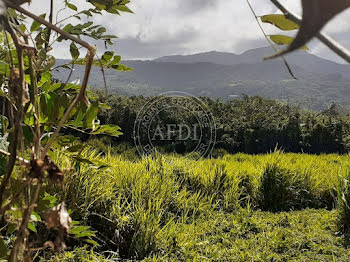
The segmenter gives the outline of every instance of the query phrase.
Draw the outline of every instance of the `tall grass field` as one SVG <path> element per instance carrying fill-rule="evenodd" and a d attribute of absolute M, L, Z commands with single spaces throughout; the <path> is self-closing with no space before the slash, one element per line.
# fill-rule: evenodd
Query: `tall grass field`
<path fill-rule="evenodd" d="M 80 154 L 90 164 L 76 163 L 66 151 L 58 151 L 52 157 L 61 167 L 69 170 L 63 188 L 50 188 L 51 195 L 65 200 L 73 218 L 94 232 L 86 242 L 67 241 L 74 249 L 61 255 L 42 254 L 46 260 L 57 261 L 118 261 L 123 260 L 166 261 L 350 261 L 350 250 L 347 242 L 350 225 L 350 189 L 348 179 L 350 159 L 348 155 L 327 155 L 287 154 L 277 151 L 264 155 L 227 155 L 214 159 L 190 160 L 183 157 L 154 155 L 143 159 L 131 159 L 124 156 L 88 149 Z M 90 163 L 96 163 L 95 167 Z"/>

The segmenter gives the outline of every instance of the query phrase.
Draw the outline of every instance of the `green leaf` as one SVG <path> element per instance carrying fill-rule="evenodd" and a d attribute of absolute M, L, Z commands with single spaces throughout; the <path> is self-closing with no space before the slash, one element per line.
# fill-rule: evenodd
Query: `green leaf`
<path fill-rule="evenodd" d="M 108 30 L 106 28 L 101 26 L 101 28 L 100 26 L 96 32 L 98 34 L 102 34 L 106 32 Z"/>
<path fill-rule="evenodd" d="M 88 0 L 91 4 L 95 6 L 97 9 L 106 11 L 107 12 L 114 14 L 119 14 L 118 10 L 122 12 L 127 12 L 132 13 L 132 11 L 126 6 L 130 1 L 123 0 L 125 1 L 117 0 Z"/>
<path fill-rule="evenodd" d="M 117 6 L 116 9 L 119 9 L 117 10 L 124 12 L 133 13 L 135 13 L 126 6 L 124 5 L 121 6 Z"/>
<path fill-rule="evenodd" d="M 44 102 L 43 106 L 42 110 L 41 110 L 44 116 L 43 118 L 47 117 L 51 117 L 52 114 L 57 106 L 56 101 L 57 96 L 56 93 L 51 93 L 53 92 L 44 94 L 40 97 L 44 98 L 39 100 Z"/>
<path fill-rule="evenodd" d="M 111 136 L 118 137 L 123 134 L 119 131 L 121 130 L 119 126 L 111 125 L 101 125 L 97 130 L 92 132 L 91 134 L 93 135 L 97 135 L 102 134 Z"/>
<path fill-rule="evenodd" d="M 6 235 L 9 235 L 15 232 L 17 229 L 15 224 L 10 224 L 7 229 Z"/>
<path fill-rule="evenodd" d="M 101 10 L 105 10 L 107 8 L 105 4 L 99 3 L 96 1 L 91 1 L 92 4 L 97 8 Z"/>
<path fill-rule="evenodd" d="M 38 83 L 38 87 L 41 87 L 46 83 L 51 80 L 52 75 L 50 71 L 46 72 L 42 75 L 42 76 L 39 82 Z"/>
<path fill-rule="evenodd" d="M 97 102 L 93 102 L 89 107 L 86 113 L 84 120 L 84 127 L 87 128 L 93 128 L 94 122 L 97 117 L 97 116 L 99 109 L 99 103 Z"/>
<path fill-rule="evenodd" d="M 0 118 L 1 128 L 4 130 L 8 129 L 9 123 L 9 121 L 7 117 L 2 115 L 0 115 Z"/>
<path fill-rule="evenodd" d="M 77 156 L 73 156 L 75 157 L 71 157 L 78 162 L 84 163 L 90 165 L 94 166 L 94 164 L 91 160 Z"/>
<path fill-rule="evenodd" d="M 127 66 L 120 64 L 116 65 L 113 65 L 112 68 L 118 71 L 132 71 L 133 69 Z"/>
<path fill-rule="evenodd" d="M 293 42 L 289 45 L 287 49 L 269 58 L 275 58 L 282 55 L 286 54 L 303 47 L 306 44 L 318 34 L 324 27 L 327 23 L 340 13 L 349 8 L 350 8 L 350 1 L 346 0 L 312 0 L 314 1 L 306 0 L 301 0 L 302 9 L 302 18 L 301 25 L 300 29 Z"/>
<path fill-rule="evenodd" d="M 112 109 L 112 107 L 106 104 L 102 103 L 99 104 L 101 105 L 99 105 L 101 109 L 110 110 Z"/>
<path fill-rule="evenodd" d="M 94 246 L 99 246 L 99 245 L 96 241 L 89 239 L 87 239 L 83 240 L 87 243 L 92 244 Z"/>
<path fill-rule="evenodd" d="M 18 27 L 19 30 L 23 33 L 27 32 L 26 31 L 26 26 L 24 24 L 20 24 Z"/>
<path fill-rule="evenodd" d="M 106 51 L 101 58 L 101 60 L 104 60 L 106 62 L 112 61 L 110 60 L 113 58 L 114 54 L 114 52 L 108 51 Z"/>
<path fill-rule="evenodd" d="M 278 45 L 288 45 L 294 41 L 294 38 L 292 37 L 281 35 L 271 35 L 269 36 L 272 41 Z M 306 46 L 304 46 L 300 49 L 307 50 L 308 50 L 308 47 Z"/>
<path fill-rule="evenodd" d="M 88 237 L 92 237 L 96 235 L 95 234 L 93 231 L 86 231 L 82 232 L 78 234 L 77 233 L 75 237 L 80 238 Z"/>
<path fill-rule="evenodd" d="M 88 226 L 77 226 L 73 228 L 72 228 L 69 233 L 72 234 L 78 234 L 82 233 L 82 232 L 87 230 L 91 228 Z"/>
<path fill-rule="evenodd" d="M 7 255 L 8 251 L 7 247 L 3 239 L 2 238 L 1 236 L 0 239 L 0 259 L 7 259 Z"/>
<path fill-rule="evenodd" d="M 57 205 L 58 200 L 56 196 L 52 196 L 45 192 L 45 196 L 41 199 L 42 209 L 48 209 L 54 207 L 56 205 Z"/>
<path fill-rule="evenodd" d="M 113 61 L 110 63 L 113 65 L 119 64 L 121 60 L 121 56 L 114 56 Z"/>
<path fill-rule="evenodd" d="M 70 52 L 73 59 L 73 60 L 77 60 L 79 58 L 80 54 L 79 50 L 74 42 L 72 42 L 70 46 Z"/>
<path fill-rule="evenodd" d="M 55 84 L 46 85 L 42 87 L 42 91 L 47 92 L 53 92 L 57 89 L 61 87 L 63 85 L 60 83 L 53 83 Z"/>
<path fill-rule="evenodd" d="M 51 207 L 55 206 L 57 202 L 57 197 L 53 196 L 51 196 L 47 193 L 45 193 L 45 195 L 43 199 L 44 201 L 48 201 L 49 203 L 48 207 L 50 208 Z"/>
<path fill-rule="evenodd" d="M 79 91 L 81 88 L 81 86 L 73 83 L 68 83 L 68 84 L 64 86 L 63 90 L 74 90 Z"/>
<path fill-rule="evenodd" d="M 76 5 L 69 3 L 67 0 L 66 2 L 66 6 L 71 9 L 75 11 L 79 10 L 78 9 L 77 6 L 74 6 Z"/>
<path fill-rule="evenodd" d="M 121 56 L 117 55 L 114 55 L 114 52 L 110 51 L 106 51 L 103 55 L 100 60 L 94 60 L 92 65 L 100 67 L 101 66 L 105 68 L 112 68 L 119 71 L 132 71 L 133 69 L 124 65 L 120 64 L 119 64 L 121 60 Z M 75 60 L 74 64 L 79 65 L 85 65 L 86 63 L 86 59 L 80 59 L 76 61 Z"/>
<path fill-rule="evenodd" d="M 35 222 L 41 221 L 41 217 L 40 216 L 37 212 L 33 211 L 30 218 L 31 218 L 32 221 Z"/>
<path fill-rule="evenodd" d="M 30 75 L 25 75 L 25 80 L 27 84 L 28 82 L 29 86 L 31 84 L 31 80 Z"/>
<path fill-rule="evenodd" d="M 30 31 L 33 32 L 39 29 L 41 25 L 40 23 L 35 20 L 34 21 L 31 26 Z M 39 16 L 44 19 L 45 19 L 46 15 L 46 13 L 42 14 Z"/>
<path fill-rule="evenodd" d="M 276 14 L 272 14 L 270 15 L 266 15 L 261 17 L 261 20 L 262 22 L 271 24 L 277 27 L 282 30 L 288 31 L 298 29 L 300 28 L 299 25 L 298 25 L 289 19 L 285 17 L 285 15 Z"/>
<path fill-rule="evenodd" d="M 75 145 L 68 148 L 67 149 L 68 151 L 73 153 L 78 152 L 80 152 L 85 146 L 85 145 L 81 143 L 76 145 Z"/>
<path fill-rule="evenodd" d="M 9 74 L 10 70 L 10 68 L 9 64 L 5 63 L 2 61 L 0 61 L 0 74 L 3 75 Z"/>
<path fill-rule="evenodd" d="M 73 27 L 73 25 L 71 24 L 67 24 L 63 29 L 64 31 L 69 33 L 72 29 Z"/>
<path fill-rule="evenodd" d="M 28 222 L 28 229 L 29 229 L 34 232 L 37 233 L 36 226 L 35 228 L 35 223 L 34 222 L 30 222 L 29 224 Z"/>
<path fill-rule="evenodd" d="M 107 40 L 110 39 L 108 40 L 113 39 L 118 37 L 114 35 L 113 35 L 103 35 L 99 38 Z"/>

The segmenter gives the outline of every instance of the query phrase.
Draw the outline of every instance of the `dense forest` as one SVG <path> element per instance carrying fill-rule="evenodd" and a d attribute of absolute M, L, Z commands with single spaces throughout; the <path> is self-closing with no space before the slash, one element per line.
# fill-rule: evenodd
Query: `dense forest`
<path fill-rule="evenodd" d="M 217 138 L 214 155 L 222 149 L 221 154 L 228 153 L 246 153 L 253 154 L 271 152 L 277 147 L 287 152 L 320 154 L 325 153 L 338 153 L 343 154 L 348 152 L 350 148 L 350 117 L 338 109 L 337 105 L 333 104 L 328 109 L 321 112 L 306 111 L 294 106 L 284 104 L 272 99 L 266 99 L 259 97 L 252 97 L 244 96 L 243 98 L 226 101 L 202 97 L 216 121 Z M 112 144 L 117 146 L 121 141 L 133 146 L 133 131 L 135 119 L 140 109 L 140 105 L 144 105 L 155 97 L 129 97 L 112 95 L 107 97 L 100 93 L 98 100 L 110 107 L 100 113 L 100 119 L 103 124 L 113 124 L 121 127 L 123 134 L 118 138 L 111 139 Z M 166 152 L 186 153 L 187 145 L 182 141 L 174 141 L 174 143 L 162 148 Z M 176 123 L 184 116 L 173 112 L 166 112 L 167 116 L 161 116 L 164 121 Z"/>

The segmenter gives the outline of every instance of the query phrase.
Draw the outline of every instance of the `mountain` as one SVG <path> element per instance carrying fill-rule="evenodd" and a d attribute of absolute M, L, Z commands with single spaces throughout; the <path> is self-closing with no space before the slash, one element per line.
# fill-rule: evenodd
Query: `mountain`
<path fill-rule="evenodd" d="M 210 52 L 184 56 L 174 55 L 176 56 L 167 56 L 156 59 L 153 61 L 160 62 L 189 63 L 191 64 L 196 63 L 202 63 L 204 62 L 225 65 L 254 64 L 262 62 L 264 57 L 274 53 L 274 51 L 269 47 L 263 47 L 265 48 L 260 48 L 249 50 L 239 55 L 231 53 L 219 52 L 214 51 Z M 298 51 L 286 56 L 288 62 L 293 65 L 298 65 L 308 71 L 327 74 L 332 73 L 342 74 L 344 76 L 349 76 L 350 70 L 350 66 L 336 63 L 335 62 L 323 59 L 317 56 L 304 51 Z"/>
<path fill-rule="evenodd" d="M 235 65 L 239 64 L 239 60 L 240 56 L 232 53 L 228 53 L 212 51 L 212 52 L 201 53 L 192 55 L 183 55 L 165 56 L 154 60 L 152 61 L 159 62 L 169 62 L 186 64 L 201 63 L 212 63 L 224 65 Z"/>
<path fill-rule="evenodd" d="M 108 85 L 109 92 L 124 95 L 142 95 L 147 96 L 169 91 L 183 91 L 199 96 L 208 96 L 216 98 L 229 99 L 245 94 L 250 95 L 258 95 L 277 99 L 291 103 L 298 104 L 302 107 L 315 110 L 321 110 L 329 106 L 333 102 L 346 106 L 350 106 L 350 66 L 336 63 L 316 56 L 304 51 L 293 53 L 286 58 L 298 80 L 292 78 L 282 60 L 263 61 L 263 57 L 274 52 L 269 48 L 252 49 L 240 55 L 229 53 L 211 52 L 185 56 L 169 56 L 147 61 L 123 61 L 124 64 L 135 69 L 131 72 L 120 72 L 113 70 L 106 70 L 105 74 Z M 90 84 L 93 88 L 104 88 L 104 83 L 100 68 L 93 68 Z M 68 74 L 67 70 L 62 68 L 54 74 L 58 78 L 65 81 Z M 83 68 L 77 66 L 71 80 L 83 77 Z M 58 61 L 59 64 L 65 61 Z"/>

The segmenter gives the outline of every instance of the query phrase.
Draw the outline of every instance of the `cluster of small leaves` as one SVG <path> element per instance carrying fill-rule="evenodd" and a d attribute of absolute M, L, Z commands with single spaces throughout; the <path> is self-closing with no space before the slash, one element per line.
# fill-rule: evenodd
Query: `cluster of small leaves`
<path fill-rule="evenodd" d="M 134 13 L 126 6 L 130 2 L 129 0 L 117 1 L 88 1 L 96 8 L 91 8 L 86 10 L 78 11 L 78 7 L 66 0 L 65 2 L 67 7 L 77 13 L 72 16 L 79 20 L 83 20 L 81 15 L 85 15 L 87 17 L 91 17 L 94 15 L 102 15 L 102 10 L 112 14 L 116 14 L 120 15 L 121 12 L 125 12 Z M 101 40 L 105 41 L 105 45 L 111 45 L 114 43 L 111 41 L 117 37 L 115 35 L 105 34 L 107 31 L 105 27 L 100 25 L 96 25 L 92 22 L 88 22 L 76 25 L 68 24 L 63 28 L 63 30 L 73 35 L 83 36 L 82 35 L 93 38 L 95 40 Z M 63 37 L 59 37 L 59 41 L 63 39 Z"/>
<path fill-rule="evenodd" d="M 50 56 L 45 48 L 47 29 L 41 27 L 40 23 L 34 21 L 30 27 L 30 32 L 37 34 L 35 38 L 35 46 L 39 49 L 38 56 L 34 62 L 39 74 L 37 86 L 40 92 L 38 97 L 41 115 L 40 114 L 39 121 L 45 131 L 49 132 L 62 117 L 74 97 L 80 91 L 80 85 L 73 83 L 59 83 L 53 78 L 51 70 L 56 61 L 54 57 Z M 75 128 L 81 130 L 89 129 L 91 134 L 97 135 L 102 134 L 117 136 L 121 134 L 118 127 L 109 125 L 107 126 L 99 126 L 97 119 L 97 115 L 102 104 L 94 101 L 90 106 L 80 103 L 78 108 L 74 110 L 66 126 Z M 69 24 L 64 26 L 63 30 L 71 34 L 79 36 L 85 35 L 98 40 L 109 41 L 116 36 L 108 35 L 104 35 L 106 28 L 102 26 L 93 24 L 93 22 L 87 22 L 87 23 L 75 25 Z M 120 64 L 121 57 L 110 51 L 106 51 L 100 60 L 95 60 L 93 65 L 107 68 L 111 68 L 122 71 L 128 71 L 132 69 Z M 115 8 L 121 11 L 129 11 L 125 6 L 129 1 L 114 1 L 113 6 L 108 3 L 106 7 L 101 6 L 97 1 L 93 3 L 96 7 L 78 13 L 73 17 L 80 18 L 82 14 L 88 15 L 99 14 L 104 10 L 111 13 L 116 13 L 111 10 Z M 16 65 L 16 52 L 13 48 L 10 55 L 4 46 L 1 53 L 0 71 L 1 79 L 5 80 L 5 76 L 9 77 L 10 67 L 9 61 L 11 55 Z M 78 60 L 80 54 L 79 49 L 73 41 L 70 46 L 70 50 L 73 62 L 81 65 L 85 64 L 85 59 Z M 34 108 L 32 103 L 25 114 L 25 123 L 28 127 L 28 133 L 30 133 L 30 128 L 34 123 Z M 21 22 L 20 27 L 22 32 L 28 32 L 25 22 L 25 17 L 16 13 L 12 10 L 11 15 Z M 27 84 L 31 84 L 30 76 L 28 71 L 29 67 L 28 58 L 25 56 L 25 69 L 28 73 L 25 77 Z M 66 1 L 66 5 L 72 10 L 77 11 L 77 7 L 68 1 Z M 2 91 L 0 95 L 7 97 L 6 92 Z M 39 16 L 44 19 L 47 14 L 43 14 Z M 33 137 L 28 134 L 29 141 Z M 0 40 L 4 43 L 4 37 Z M 58 41 L 63 40 L 58 37 Z"/>
<path fill-rule="evenodd" d="M 272 58 L 284 55 L 300 48 L 302 48 L 322 30 L 326 24 L 339 14 L 350 7 L 350 0 L 335 0 L 331 1 L 327 0 L 301 0 L 302 12 L 302 19 L 300 22 L 300 28 L 295 28 L 291 21 L 286 22 L 285 18 L 281 18 L 281 15 L 266 16 L 261 20 L 273 24 L 284 30 L 289 30 L 292 28 L 299 29 L 298 33 L 290 44 L 288 39 L 285 43 L 289 45 L 285 50 L 271 57 Z M 343 49 L 340 45 L 326 43 L 327 45 L 333 49 L 333 51 L 337 50 L 337 53 L 348 62 L 350 61 L 350 57 Z M 278 1 L 272 0 L 273 3 L 280 8 L 284 12 L 288 12 L 284 10 L 284 8 Z M 298 17 L 293 19 L 298 20 Z M 278 42 L 282 41 L 280 38 Z M 290 14 L 288 15 L 295 16 Z"/>
<path fill-rule="evenodd" d="M 120 64 L 121 58 L 121 56 L 117 55 L 115 55 L 115 53 L 111 51 L 106 51 L 99 60 L 94 60 L 93 65 L 98 66 L 105 68 L 109 68 L 114 69 L 120 71 L 131 71 L 132 69 L 124 65 Z M 77 61 L 75 61 L 75 64 L 80 65 L 85 65 L 86 61 L 86 59 L 81 59 Z"/>
<path fill-rule="evenodd" d="M 105 44 L 111 45 L 113 44 L 112 39 L 118 38 L 114 35 L 109 35 L 105 34 L 107 30 L 106 28 L 100 25 L 94 25 L 93 22 L 87 22 L 85 23 L 76 25 L 68 24 L 63 28 L 63 30 L 72 35 L 81 36 L 86 36 L 91 38 L 95 40 L 103 40 L 107 43 Z M 64 38 L 64 36 L 58 37 L 58 41 L 62 41 Z"/>
<path fill-rule="evenodd" d="M 131 2 L 128 0 L 86 0 L 89 2 L 94 5 L 97 9 L 101 10 L 105 10 L 106 12 L 114 14 L 118 14 L 118 15 L 122 12 L 126 12 L 133 13 L 127 6 L 128 2 L 129 3 Z"/>
<path fill-rule="evenodd" d="M 79 92 L 80 86 L 74 83 L 67 83 L 69 84 L 54 82 L 52 77 L 51 72 L 46 72 L 40 79 L 38 86 L 41 90 L 38 98 L 40 106 L 40 113 L 39 121 L 42 127 L 45 131 L 49 132 L 62 117 L 74 96 Z M 121 134 L 119 126 L 108 125 L 104 126 L 98 124 L 97 116 L 100 108 L 106 108 L 106 106 L 94 100 L 88 107 L 83 103 L 79 103 L 77 108 L 73 110 L 69 121 L 64 125 L 68 128 L 72 128 L 84 132 L 88 132 L 93 135 L 102 134 L 113 136 L 118 136 Z M 24 123 L 29 126 L 34 125 L 34 108 L 30 105 L 25 116 Z M 28 75 L 26 80 L 30 81 Z M 87 93 L 92 95 L 90 92 Z"/>
<path fill-rule="evenodd" d="M 271 14 L 269 15 L 265 15 L 260 18 L 263 23 L 267 23 L 273 25 L 278 28 L 284 31 L 291 31 L 299 29 L 301 27 L 295 23 L 282 14 Z M 292 37 L 284 35 L 276 34 L 278 35 L 269 35 L 270 40 L 276 44 L 279 45 L 289 45 L 294 41 L 294 37 Z M 303 46 L 302 49 L 304 50 L 308 50 L 307 46 Z"/>

